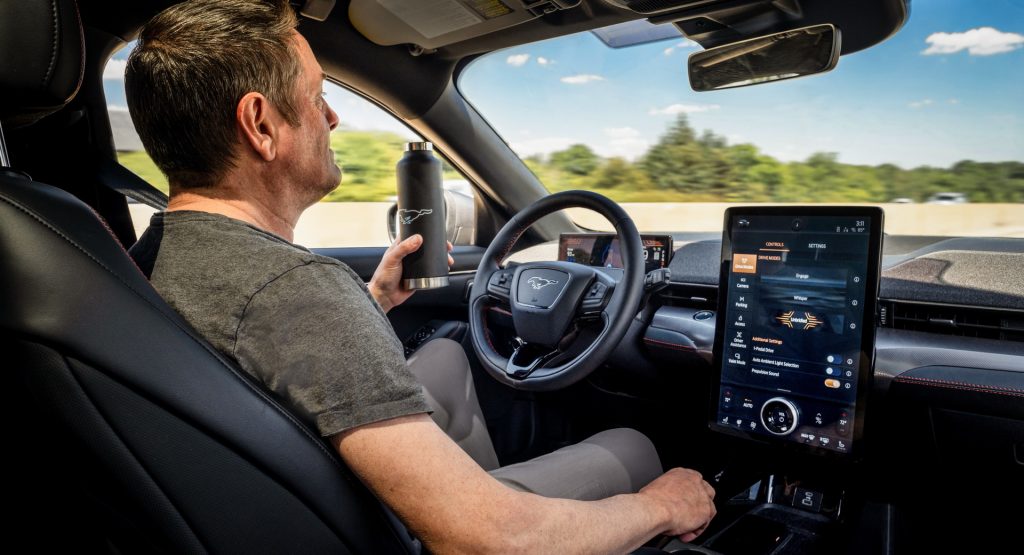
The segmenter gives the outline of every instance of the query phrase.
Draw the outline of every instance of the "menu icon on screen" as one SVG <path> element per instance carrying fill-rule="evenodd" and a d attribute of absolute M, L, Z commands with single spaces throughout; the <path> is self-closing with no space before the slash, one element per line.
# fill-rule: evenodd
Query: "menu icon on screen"
<path fill-rule="evenodd" d="M 734 273 L 756 273 L 757 255 L 753 254 L 741 254 L 737 253 L 733 255 L 733 264 L 732 268 Z"/>

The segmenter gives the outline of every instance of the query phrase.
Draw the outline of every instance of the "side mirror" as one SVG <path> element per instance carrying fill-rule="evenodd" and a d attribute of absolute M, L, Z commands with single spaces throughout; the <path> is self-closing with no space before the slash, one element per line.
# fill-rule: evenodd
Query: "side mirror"
<path fill-rule="evenodd" d="M 838 29 L 830 24 L 822 24 L 773 34 L 716 47 L 689 55 L 688 63 L 689 78 L 692 89 L 699 92 L 751 85 L 786 79 L 830 71 L 837 65 L 841 47 L 841 35 Z"/>
<path fill-rule="evenodd" d="M 444 193 L 446 230 L 447 239 L 455 246 L 475 244 L 476 236 L 476 204 L 473 190 L 466 182 L 464 187 L 463 182 L 459 181 L 450 186 L 446 181 Z M 397 238 L 397 204 L 392 204 L 387 213 L 387 229 L 389 237 L 392 242 Z"/>

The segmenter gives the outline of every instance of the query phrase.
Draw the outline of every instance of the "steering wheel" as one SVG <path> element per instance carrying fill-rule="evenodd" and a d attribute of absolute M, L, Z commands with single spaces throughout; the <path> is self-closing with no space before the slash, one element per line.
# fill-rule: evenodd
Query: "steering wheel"
<path fill-rule="evenodd" d="M 487 249 L 477 269 L 469 302 L 469 326 L 474 349 L 485 370 L 498 381 L 516 389 L 531 391 L 551 391 L 566 387 L 584 378 L 604 361 L 621 341 L 638 310 L 643 295 L 644 277 L 643 247 L 635 224 L 620 206 L 602 195 L 588 191 L 566 191 L 544 197 L 514 216 L 500 231 Z M 533 262 L 502 268 L 501 263 L 521 235 L 538 220 L 557 211 L 574 207 L 582 207 L 598 212 L 615 227 L 624 265 L 621 280 L 615 279 L 618 273 L 570 262 L 556 261 Z M 488 311 L 509 304 L 517 343 L 511 357 L 505 358 L 494 347 L 492 335 L 487 327 Z M 575 345 L 577 322 L 601 321 L 601 331 L 582 351 Z"/>

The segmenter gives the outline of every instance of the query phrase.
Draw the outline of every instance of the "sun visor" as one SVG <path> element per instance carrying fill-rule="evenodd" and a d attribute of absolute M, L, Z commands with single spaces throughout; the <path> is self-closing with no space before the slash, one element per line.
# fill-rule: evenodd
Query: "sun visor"
<path fill-rule="evenodd" d="M 579 0 L 352 0 L 349 9 L 349 18 L 354 27 L 370 41 L 383 46 L 402 44 L 416 45 L 425 50 L 431 50 L 505 29 L 559 10 L 573 8 L 579 5 Z"/>

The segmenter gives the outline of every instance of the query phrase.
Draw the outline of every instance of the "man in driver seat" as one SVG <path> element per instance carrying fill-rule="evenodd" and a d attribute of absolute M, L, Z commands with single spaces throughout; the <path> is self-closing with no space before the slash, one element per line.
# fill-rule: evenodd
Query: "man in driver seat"
<path fill-rule="evenodd" d="M 330 148 L 330 133 L 339 120 L 323 97 L 324 74 L 305 39 L 296 32 L 297 20 L 285 0 L 199 0 L 170 7 L 145 26 L 127 64 L 126 87 L 131 115 L 145 148 L 170 181 L 171 193 L 167 211 L 157 214 L 131 253 L 159 293 L 213 345 L 262 382 L 317 429 L 347 463 L 432 551 L 624 552 L 660 533 L 691 539 L 704 530 L 715 513 L 712 488 L 693 470 L 675 468 L 664 474 L 650 440 L 633 430 L 611 430 L 532 461 L 499 468 L 475 395 L 467 361 L 459 344 L 445 340 L 430 342 L 407 365 L 401 345 L 384 314 L 412 294 L 400 287 L 401 258 L 420 247 L 418 236 L 389 247 L 368 286 L 348 266 L 290 243 L 300 214 L 339 184 L 341 175 Z"/>

